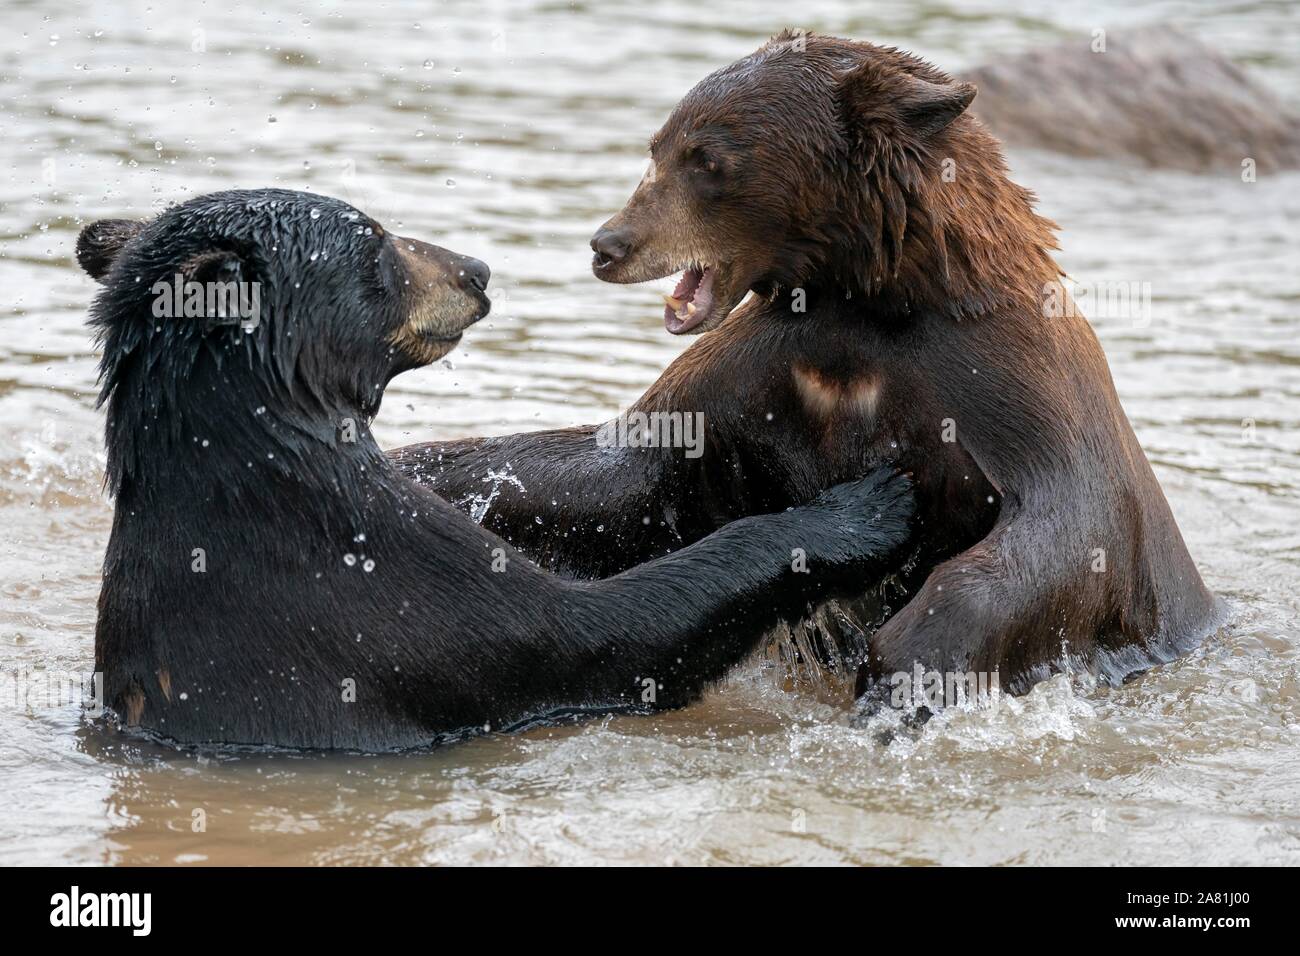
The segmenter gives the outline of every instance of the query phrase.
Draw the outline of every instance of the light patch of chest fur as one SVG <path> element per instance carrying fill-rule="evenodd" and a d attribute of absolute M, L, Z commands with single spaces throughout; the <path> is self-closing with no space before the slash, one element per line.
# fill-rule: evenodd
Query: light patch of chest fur
<path fill-rule="evenodd" d="M 796 391 L 805 410 L 811 415 L 825 422 L 830 422 L 836 419 L 851 418 L 860 423 L 874 421 L 881 394 L 881 383 L 878 377 L 870 374 L 841 379 L 828 376 L 813 367 L 796 364 L 792 372 Z"/>

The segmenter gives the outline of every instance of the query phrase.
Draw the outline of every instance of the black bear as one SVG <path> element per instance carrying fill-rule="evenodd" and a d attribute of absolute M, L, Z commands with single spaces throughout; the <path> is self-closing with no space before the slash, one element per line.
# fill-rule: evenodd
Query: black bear
<path fill-rule="evenodd" d="M 378 447 L 368 428 L 392 376 L 438 359 L 455 346 L 465 328 L 488 312 L 486 264 L 393 234 L 342 201 L 280 189 L 219 192 L 188 201 L 147 222 L 108 220 L 87 225 L 77 244 L 78 260 L 103 286 L 91 313 L 103 349 L 101 402 L 107 405 L 107 485 L 116 498 L 96 630 L 96 665 L 104 680 L 104 698 L 121 722 L 184 744 L 227 743 L 379 751 L 421 746 L 482 730 L 504 730 L 562 716 L 682 705 L 744 655 L 776 621 L 885 567 L 907 539 L 911 505 L 906 480 L 889 469 L 822 495 L 814 505 L 736 523 L 692 547 L 600 583 L 573 582 L 549 575 L 429 491 L 405 478 Z"/>
<path fill-rule="evenodd" d="M 691 89 L 650 143 L 651 169 L 627 203 L 593 238 L 595 276 L 611 282 L 641 282 L 685 271 L 663 314 L 670 333 L 708 333 L 676 360 L 615 428 L 673 414 L 703 415 L 704 448 L 603 447 L 608 425 L 413 446 L 395 454 L 407 474 L 455 500 L 475 491 L 487 469 L 510 465 L 524 488 L 503 487 L 484 523 L 550 568 L 597 578 L 685 545 L 741 516 L 779 509 L 890 459 L 917 474 L 918 547 L 895 568 L 902 593 L 858 606 L 855 626 L 829 636 L 858 669 L 857 691 L 875 702 L 920 669 L 942 675 L 990 675 L 1001 688 L 1020 692 L 1068 662 L 1112 682 L 1181 652 L 1205 634 L 1219 616 L 1117 397 L 1100 344 L 1060 283 L 1052 224 L 1034 213 L 1031 194 L 1009 180 L 999 144 L 967 110 L 977 91 L 908 53 L 837 38 L 784 34 Z"/>

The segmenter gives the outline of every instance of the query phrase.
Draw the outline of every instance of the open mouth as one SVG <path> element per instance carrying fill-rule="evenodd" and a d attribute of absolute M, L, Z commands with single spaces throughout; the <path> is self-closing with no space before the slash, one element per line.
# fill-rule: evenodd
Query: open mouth
<path fill-rule="evenodd" d="M 714 304 L 714 290 L 715 271 L 711 266 L 686 268 L 673 293 L 665 296 L 664 320 L 667 331 L 673 334 L 685 334 L 698 327 L 710 317 Z"/>

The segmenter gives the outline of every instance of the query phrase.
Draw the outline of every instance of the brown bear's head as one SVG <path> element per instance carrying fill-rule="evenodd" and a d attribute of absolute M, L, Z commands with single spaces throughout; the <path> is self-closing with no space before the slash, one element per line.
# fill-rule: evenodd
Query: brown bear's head
<path fill-rule="evenodd" d="M 908 284 L 904 300 L 915 300 L 918 285 L 948 277 L 950 244 L 960 241 L 960 211 L 1031 216 L 1028 194 L 1008 182 L 996 185 L 1002 196 L 985 197 L 990 177 L 1006 178 L 998 144 L 965 112 L 976 92 L 910 54 L 865 43 L 785 32 L 750 56 L 707 77 L 688 93 L 650 143 L 650 168 L 623 210 L 603 225 L 592 240 L 595 276 L 610 282 L 640 282 L 686 271 L 664 310 L 666 328 L 676 334 L 701 332 L 719 324 L 750 290 L 769 297 L 781 289 L 810 288 L 846 295 L 880 296 L 892 285 Z M 956 287 L 945 292 L 977 312 L 972 290 Z"/>

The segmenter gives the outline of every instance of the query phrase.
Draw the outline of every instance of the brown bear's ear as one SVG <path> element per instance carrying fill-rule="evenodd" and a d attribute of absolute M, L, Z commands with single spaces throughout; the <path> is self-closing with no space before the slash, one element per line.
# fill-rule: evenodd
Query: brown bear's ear
<path fill-rule="evenodd" d="M 898 125 L 923 137 L 929 137 L 944 129 L 971 104 L 977 89 L 970 83 L 934 83 L 873 60 L 867 60 L 845 74 L 840 82 L 839 97 L 849 123 L 859 127 L 881 122 Z"/>
<path fill-rule="evenodd" d="M 977 93 L 976 87 L 971 83 L 937 84 L 909 76 L 906 88 L 898 103 L 899 114 L 903 121 L 924 135 L 932 135 L 945 128 L 968 108 Z"/>
<path fill-rule="evenodd" d="M 141 232 L 145 224 L 141 221 L 117 219 L 107 219 L 94 222 L 84 227 L 78 238 L 75 251 L 78 262 L 93 279 L 102 280 L 125 244 Z"/>

